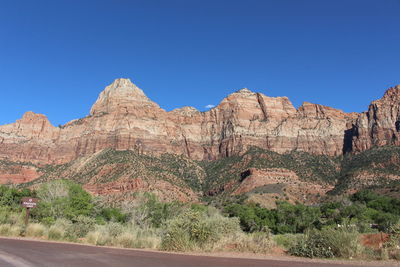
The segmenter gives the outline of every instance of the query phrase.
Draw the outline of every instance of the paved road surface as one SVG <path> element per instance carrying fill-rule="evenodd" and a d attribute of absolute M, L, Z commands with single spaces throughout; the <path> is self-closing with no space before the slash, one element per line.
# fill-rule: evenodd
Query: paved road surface
<path fill-rule="evenodd" d="M 153 252 L 118 249 L 70 244 L 43 242 L 24 240 L 6 239 L 0 238 L 0 267 L 14 266 L 21 267 L 42 267 L 53 266 L 60 267 L 69 266 L 78 267 L 82 266 L 95 267 L 123 267 L 127 266 L 138 267 L 179 267 L 183 266 L 198 267 L 211 267 L 215 266 L 222 267 L 259 267 L 257 266 L 269 267 L 349 267 L 350 265 L 303 262 L 245 259 L 181 255 Z"/>

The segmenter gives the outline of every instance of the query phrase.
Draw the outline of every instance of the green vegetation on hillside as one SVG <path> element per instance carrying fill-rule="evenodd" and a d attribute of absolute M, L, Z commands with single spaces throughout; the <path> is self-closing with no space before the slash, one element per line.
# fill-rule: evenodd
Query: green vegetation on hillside
<path fill-rule="evenodd" d="M 150 156 L 141 154 L 135 151 L 118 151 L 111 149 L 107 149 L 93 155 L 77 159 L 71 162 L 60 165 L 47 165 L 39 169 L 40 172 L 44 173 L 40 178 L 28 183 L 21 185 L 21 187 L 30 186 L 47 182 L 58 179 L 68 179 L 80 184 L 103 184 L 113 182 L 120 180 L 134 180 L 138 178 L 151 184 L 155 184 L 159 180 L 165 181 L 179 188 L 191 190 L 200 195 L 203 182 L 205 178 L 205 172 L 196 162 L 179 155 L 165 154 L 159 157 Z"/>
<path fill-rule="evenodd" d="M 250 203 L 245 205 L 244 202 L 234 203 L 227 202 L 223 206 L 223 210 L 229 217 L 239 217 L 242 229 L 249 232 L 262 230 L 264 228 L 270 229 L 274 234 L 297 233 L 303 233 L 309 229 L 321 229 L 328 226 L 345 225 L 349 224 L 353 225 L 361 232 L 368 232 L 372 231 L 370 225 L 375 225 L 379 230 L 387 232 L 400 221 L 400 200 L 393 198 L 379 195 L 371 191 L 365 190 L 352 195 L 349 200 L 345 200 L 341 202 L 330 202 L 311 207 L 300 204 L 290 204 L 286 202 L 277 202 L 277 209 L 266 209 L 257 204 Z"/>
<path fill-rule="evenodd" d="M 241 156 L 234 156 L 210 162 L 202 162 L 202 165 L 206 172 L 207 178 L 203 188 L 204 192 L 215 191 L 220 191 L 224 184 L 233 181 L 239 182 L 242 179 L 241 174 L 250 168 L 266 169 L 269 168 L 283 168 L 295 172 L 303 181 L 307 181 L 319 183 L 335 184 L 337 178 L 339 173 L 340 161 L 337 159 L 321 155 L 313 155 L 302 152 L 293 152 L 285 154 L 281 154 L 256 147 L 251 147 L 248 151 Z"/>
<path fill-rule="evenodd" d="M 400 180 L 393 179 L 392 177 L 399 179 L 400 177 L 400 147 L 394 146 L 385 146 L 381 147 L 377 147 L 357 154 L 349 154 L 345 156 L 341 162 L 341 170 L 338 176 L 338 182 L 335 188 L 332 192 L 332 195 L 338 195 L 342 194 L 349 189 L 356 189 L 360 190 L 364 188 L 370 188 L 372 189 L 389 187 L 393 189 L 397 188 L 398 195 L 400 198 Z"/>
<path fill-rule="evenodd" d="M 335 189 L 329 195 L 339 195 L 354 188 L 360 189 L 367 188 L 391 188 L 392 193 L 396 188 L 400 197 L 400 181 L 391 177 L 398 177 L 400 172 L 400 147 L 389 146 L 376 148 L 354 155 L 350 154 L 336 158 L 320 155 L 314 155 L 303 152 L 293 152 L 281 154 L 255 147 L 251 147 L 246 153 L 212 161 L 197 161 L 191 160 L 182 155 L 164 154 L 158 157 L 141 154 L 135 151 L 118 151 L 111 149 L 107 149 L 91 156 L 80 158 L 69 163 L 61 165 L 50 165 L 38 167 L 38 171 L 44 173 L 40 178 L 21 186 L 29 186 L 61 178 L 71 180 L 81 184 L 91 183 L 100 184 L 126 179 L 163 180 L 180 188 L 185 188 L 204 196 L 206 201 L 211 201 L 216 198 L 229 196 L 240 184 L 245 179 L 243 175 L 251 168 L 260 169 L 279 168 L 294 172 L 303 181 L 324 185 L 334 185 Z M 11 162 L 4 165 L 3 167 L 10 166 Z M 232 185 L 227 189 L 226 184 Z M 264 192 L 260 189 L 260 193 Z"/>

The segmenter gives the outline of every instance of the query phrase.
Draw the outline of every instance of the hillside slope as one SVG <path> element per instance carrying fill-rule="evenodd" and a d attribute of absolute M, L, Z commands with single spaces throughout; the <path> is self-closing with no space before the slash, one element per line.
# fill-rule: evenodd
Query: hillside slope
<path fill-rule="evenodd" d="M 163 200 L 177 200 L 191 202 L 206 201 L 238 195 L 247 195 L 251 200 L 273 207 L 275 200 L 313 204 L 338 195 L 349 194 L 364 188 L 371 188 L 400 198 L 398 187 L 400 183 L 400 147 L 388 146 L 373 149 L 354 155 L 335 157 L 298 152 L 281 154 L 252 146 L 247 152 L 240 156 L 234 156 L 213 161 L 195 161 L 181 155 L 167 154 L 160 156 L 150 156 L 131 151 L 119 151 L 107 149 L 90 156 L 81 157 L 67 164 L 38 166 L 24 163 L 9 163 L 0 165 L 2 171 L 12 173 L 14 169 L 29 168 L 34 175 L 32 181 L 22 184 L 22 186 L 34 186 L 53 179 L 70 179 L 82 184 L 89 191 L 97 195 L 111 196 L 114 200 L 123 199 L 130 196 L 135 192 L 153 192 Z"/>

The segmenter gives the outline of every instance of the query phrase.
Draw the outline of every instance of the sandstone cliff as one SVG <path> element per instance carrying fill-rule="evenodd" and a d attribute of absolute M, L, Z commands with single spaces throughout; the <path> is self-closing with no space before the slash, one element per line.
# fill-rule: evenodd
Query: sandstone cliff
<path fill-rule="evenodd" d="M 53 127 L 44 115 L 28 112 L 16 123 L 0 126 L 0 158 L 13 161 L 32 162 L 40 164 L 58 164 L 65 163 L 83 156 L 91 155 L 106 148 L 112 148 L 118 150 L 131 150 L 150 155 L 159 155 L 165 153 L 181 154 L 195 160 L 211 160 L 245 152 L 249 146 L 256 146 L 280 153 L 296 150 L 305 152 L 335 156 L 351 151 L 362 151 L 376 145 L 394 144 L 399 146 L 399 109 L 400 87 L 395 87 L 388 90 L 383 98 L 372 103 L 368 112 L 360 114 L 343 112 L 339 110 L 315 104 L 305 103 L 296 110 L 287 97 L 270 97 L 244 89 L 238 91 L 223 99 L 217 107 L 205 112 L 200 112 L 193 108 L 187 107 L 167 112 L 149 99 L 144 93 L 128 79 L 117 79 L 101 93 L 87 117 L 72 121 L 61 127 Z"/>
<path fill-rule="evenodd" d="M 353 134 L 352 150 L 356 152 L 361 152 L 376 146 L 392 145 L 399 146 L 400 144 L 400 85 L 387 90 L 382 99 L 374 101 L 371 103 L 367 112 L 360 114 L 352 130 Z"/>

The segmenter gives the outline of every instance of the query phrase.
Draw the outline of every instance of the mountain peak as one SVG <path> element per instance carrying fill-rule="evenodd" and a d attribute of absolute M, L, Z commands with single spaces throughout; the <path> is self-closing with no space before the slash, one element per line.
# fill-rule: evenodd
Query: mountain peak
<path fill-rule="evenodd" d="M 383 99 L 387 100 L 388 99 L 396 100 L 400 99 L 400 85 L 396 85 L 396 86 L 389 88 L 385 93 Z"/>
<path fill-rule="evenodd" d="M 133 84 L 129 78 L 117 78 L 108 86 L 113 89 L 114 89 L 126 87 L 139 88 L 134 84 Z"/>
<path fill-rule="evenodd" d="M 141 89 L 131 82 L 131 80 L 126 78 L 118 78 L 105 88 L 100 94 L 97 100 L 90 111 L 90 115 L 93 115 L 97 113 L 110 113 L 122 109 L 127 110 L 133 107 L 143 107 L 147 106 L 158 107 L 158 105 L 150 100 Z"/>
<path fill-rule="evenodd" d="M 236 93 L 245 94 L 253 94 L 253 92 L 247 88 L 243 88 L 237 91 L 236 92 Z"/>
<path fill-rule="evenodd" d="M 133 83 L 131 81 L 129 78 L 117 78 L 119 79 L 115 79 L 110 85 L 106 87 L 104 91 L 110 91 L 108 92 L 114 91 L 118 91 L 122 92 L 127 91 L 125 92 L 134 91 L 142 95 L 145 95 L 143 91 Z"/>

